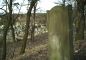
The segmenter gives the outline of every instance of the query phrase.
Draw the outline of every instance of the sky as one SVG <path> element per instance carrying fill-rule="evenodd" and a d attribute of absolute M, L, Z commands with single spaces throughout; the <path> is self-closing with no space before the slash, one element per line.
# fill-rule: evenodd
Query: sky
<path fill-rule="evenodd" d="M 55 2 L 59 2 L 59 0 L 41 0 L 38 2 L 37 9 L 39 10 L 37 12 L 46 12 L 47 10 L 49 10 L 56 5 Z M 27 9 L 26 9 L 28 7 L 24 6 L 21 8 L 21 11 L 23 13 L 27 12 Z M 17 0 L 18 2 L 22 0 Z M 60 1 L 61 1 L 61 0 Z M 25 1 L 26 2 L 26 1 Z M 22 3 L 22 2 L 21 3 Z M 27 3 L 26 3 L 27 4 Z"/>
<path fill-rule="evenodd" d="M 55 1 L 57 3 L 61 3 L 61 0 L 41 0 L 38 2 L 37 9 L 38 9 L 37 12 L 46 12 L 46 11 L 51 9 L 52 7 L 56 6 Z M 21 9 L 20 13 L 26 13 L 27 11 L 27 6 L 22 6 L 22 8 L 19 6 Z M 23 0 L 17 0 L 14 2 L 19 2 L 20 5 L 24 4 L 22 5 L 24 5 L 28 4 L 27 0 L 25 0 L 23 3 Z M 18 13 L 19 12 L 16 7 L 13 8 L 14 12 L 14 13 Z M 1 10 L 0 12 L 2 12 Z M 1 0 L 0 1 L 1 3 Z"/>
<path fill-rule="evenodd" d="M 49 10 L 56 5 L 56 3 L 55 5 L 56 0 L 40 0 L 39 4 L 38 2 L 38 7 L 40 7 L 42 11 L 43 9 L 44 13 L 46 10 Z"/>

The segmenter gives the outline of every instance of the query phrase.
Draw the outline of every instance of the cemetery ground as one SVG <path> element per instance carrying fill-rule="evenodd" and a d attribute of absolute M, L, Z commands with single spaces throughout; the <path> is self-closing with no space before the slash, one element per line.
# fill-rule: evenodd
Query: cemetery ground
<path fill-rule="evenodd" d="M 33 41 L 30 40 L 30 37 L 27 42 L 27 46 L 24 54 L 22 55 L 20 55 L 20 51 L 22 42 L 22 40 L 18 40 L 18 41 L 14 43 L 14 42 L 7 43 L 7 60 L 49 60 L 48 57 L 49 56 L 48 53 L 48 33 L 42 33 L 42 34 L 35 36 L 35 40 Z M 79 59 L 84 60 L 85 60 L 86 54 L 86 41 L 84 40 L 80 41 L 76 41 L 74 44 L 74 51 L 75 49 L 74 57 L 75 59 L 73 60 L 79 60 L 77 59 L 81 60 Z M 78 46 L 81 45 L 80 47 Z M 82 51 L 79 51 L 80 50 Z"/>
<path fill-rule="evenodd" d="M 43 34 L 35 36 L 34 41 L 32 41 L 31 42 L 30 37 L 27 42 L 27 46 L 24 54 L 22 55 L 20 55 L 20 51 L 22 42 L 22 40 L 18 40 L 18 41 L 14 43 L 14 42 L 7 43 L 7 60 L 48 60 L 48 53 L 47 55 L 48 51 L 48 34 L 47 33 L 43 33 Z"/>

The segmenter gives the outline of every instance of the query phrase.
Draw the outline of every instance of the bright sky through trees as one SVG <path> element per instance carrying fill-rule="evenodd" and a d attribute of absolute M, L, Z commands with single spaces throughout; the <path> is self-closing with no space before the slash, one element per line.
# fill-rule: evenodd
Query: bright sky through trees
<path fill-rule="evenodd" d="M 46 10 L 49 10 L 56 5 L 55 2 L 60 3 L 61 3 L 61 0 L 40 0 L 38 3 L 37 9 L 39 10 L 36 12 L 46 12 Z M 22 5 L 26 5 L 26 6 L 22 6 L 21 9 L 20 13 L 26 13 L 27 12 L 27 5 L 25 4 L 28 4 L 27 0 L 22 1 L 24 0 L 17 0 L 14 2 L 18 2 L 21 6 L 22 3 Z M 14 10 L 14 13 L 18 13 L 18 10 L 15 6 L 13 10 Z M 1 6 L 1 2 L 4 0 L 0 0 L 0 4 Z M 0 12 L 2 12 L 1 9 Z M 1 7 L 0 6 L 0 8 L 1 8 Z"/>
<path fill-rule="evenodd" d="M 58 2 L 55 0 L 40 0 L 38 3 L 37 7 L 38 11 L 36 12 L 46 12 L 46 10 L 50 10 L 52 7 L 56 5 L 55 2 Z M 27 11 L 27 7 L 25 6 L 23 6 L 21 10 L 21 12 L 25 13 Z M 17 0 L 18 2 L 22 0 Z M 25 2 L 27 5 L 27 0 Z M 57 1 L 59 2 L 59 0 Z"/>

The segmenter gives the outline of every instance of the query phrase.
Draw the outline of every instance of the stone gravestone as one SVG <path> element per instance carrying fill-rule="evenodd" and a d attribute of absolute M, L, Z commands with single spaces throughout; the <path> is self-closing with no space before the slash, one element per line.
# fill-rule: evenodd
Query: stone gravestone
<path fill-rule="evenodd" d="M 47 12 L 47 22 L 48 28 L 47 26 L 48 30 L 49 34 L 48 32 L 49 44 L 49 60 L 73 60 L 70 58 L 73 58 L 72 55 L 73 57 L 73 53 L 72 50 L 73 52 L 72 47 L 72 41 L 69 41 L 73 39 L 70 39 L 70 37 L 71 33 L 70 35 L 71 30 L 69 29 L 71 29 L 71 25 L 69 24 L 70 22 L 70 20 L 69 20 L 71 16 L 69 14 L 69 10 L 67 5 L 67 7 L 61 6 L 55 6 L 55 7 L 51 9 L 51 10 Z"/>

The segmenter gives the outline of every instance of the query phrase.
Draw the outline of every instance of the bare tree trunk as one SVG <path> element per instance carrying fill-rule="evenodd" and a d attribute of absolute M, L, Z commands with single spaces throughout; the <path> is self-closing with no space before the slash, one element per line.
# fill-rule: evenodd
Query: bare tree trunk
<path fill-rule="evenodd" d="M 4 26 L 5 30 L 4 28 L 3 39 L 3 49 L 2 56 L 2 60 L 6 60 L 6 40 L 7 32 L 9 28 L 9 23 L 5 28 Z"/>
<path fill-rule="evenodd" d="M 80 21 L 80 25 L 79 32 L 77 33 L 81 33 L 79 35 L 80 39 L 78 40 L 84 40 L 84 35 L 85 25 L 85 21 L 84 10 L 84 6 L 82 6 L 82 11 L 80 12 L 81 14 Z"/>
<path fill-rule="evenodd" d="M 12 23 L 11 22 L 11 26 L 12 36 L 14 43 L 15 41 L 15 31 Z"/>
<path fill-rule="evenodd" d="M 72 17 L 73 14 L 72 5 L 68 5 L 68 11 L 69 23 L 69 40 L 70 48 L 69 46 L 70 50 L 70 60 L 74 60 L 73 53 L 74 52 L 73 47 L 74 49 L 73 44 L 73 15 Z"/>
<path fill-rule="evenodd" d="M 2 60 L 6 60 L 6 38 L 9 27 L 11 23 L 11 19 L 10 21 L 11 17 L 12 13 L 11 15 L 12 11 L 12 0 L 10 0 L 9 13 L 10 19 L 7 20 L 9 21 L 5 24 L 3 36 L 3 49 L 2 56 Z M 6 0 L 6 1 L 7 1 L 8 0 Z M 7 4 L 7 3 L 6 2 L 6 4 Z M 7 17 L 8 19 L 8 16 Z"/>
<path fill-rule="evenodd" d="M 35 22 L 36 12 L 36 8 L 37 2 L 34 7 L 34 17 L 33 15 L 34 21 L 33 19 L 32 25 L 31 36 L 31 41 L 34 41 L 34 36 L 35 26 Z"/>
<path fill-rule="evenodd" d="M 61 0 L 63 1 L 63 6 L 65 6 L 65 0 Z"/>
<path fill-rule="evenodd" d="M 79 19 L 80 17 L 80 20 L 78 24 L 78 26 L 76 32 L 76 40 L 84 40 L 84 35 L 85 25 L 85 21 L 84 8 L 84 3 L 80 2 L 82 1 L 77 1 L 77 11 L 78 11 L 80 15 Z"/>
<path fill-rule="evenodd" d="M 28 36 L 29 31 L 28 33 L 28 31 L 30 26 L 29 27 L 30 22 L 30 18 L 32 9 L 33 8 L 35 4 L 38 0 L 32 0 L 28 11 L 27 13 L 26 24 L 25 29 L 25 33 L 23 38 L 22 45 L 20 53 L 21 54 L 25 53 L 26 44 Z"/>
<path fill-rule="evenodd" d="M 11 20 L 11 25 L 10 26 L 11 28 L 13 41 L 15 42 L 15 32 L 13 26 L 15 22 L 13 18 L 12 19 L 13 15 L 12 17 L 12 12 L 11 10 L 9 17 L 10 17 L 9 20 Z M 8 5 L 9 9 L 10 12 L 10 5 Z M 13 2 L 13 1 L 14 0 L 10 1 Z M 12 5 L 11 8 L 12 10 Z"/>

